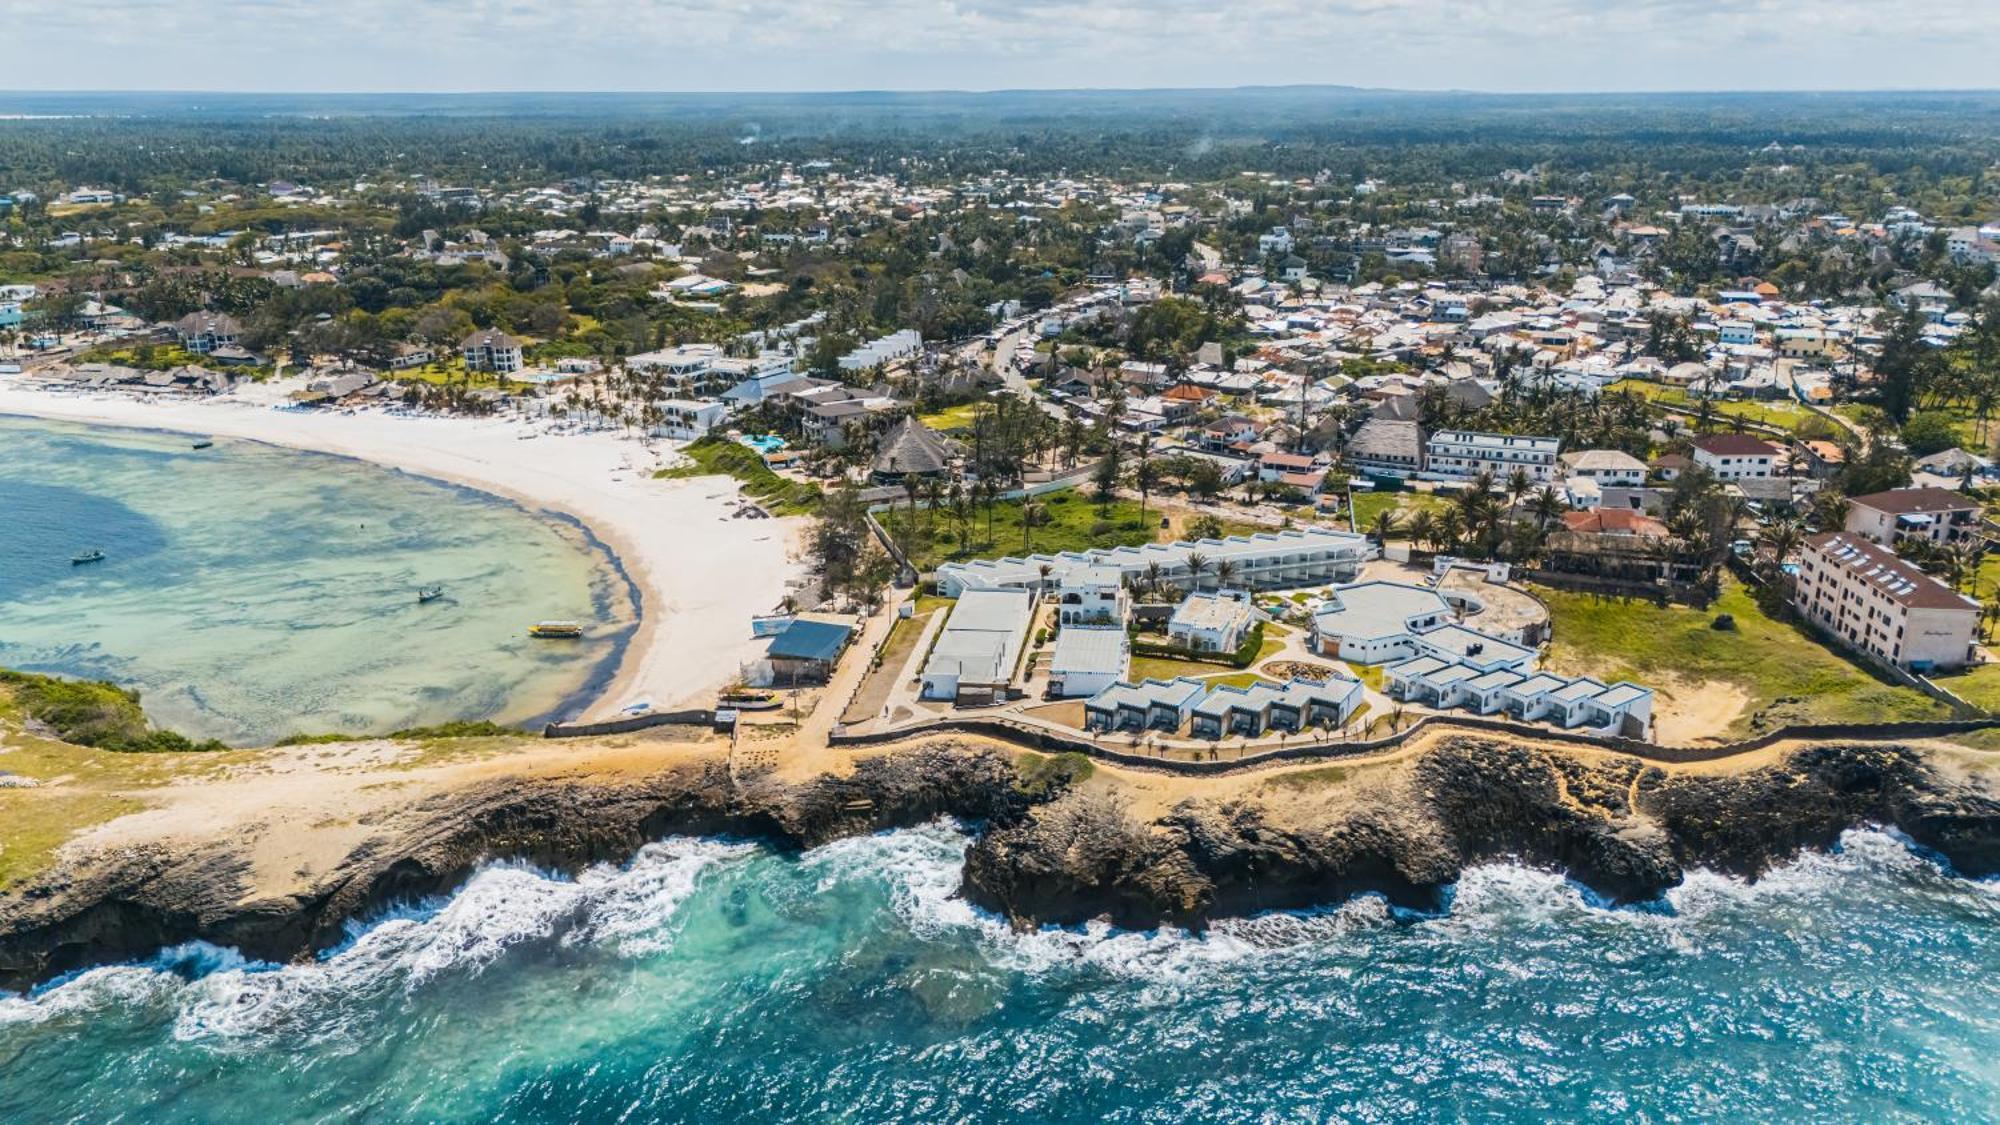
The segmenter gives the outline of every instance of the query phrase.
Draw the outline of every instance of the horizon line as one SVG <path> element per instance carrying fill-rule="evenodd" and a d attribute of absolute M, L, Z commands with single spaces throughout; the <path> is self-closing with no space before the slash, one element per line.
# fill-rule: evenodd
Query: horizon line
<path fill-rule="evenodd" d="M 235 89 L 159 87 L 111 88 L 60 87 L 0 89 L 0 96 L 170 96 L 379 97 L 664 96 L 743 97 L 852 96 L 985 96 L 1035 94 L 1100 94 L 1280 92 L 1341 92 L 1354 94 L 1501 97 L 1731 96 L 1743 95 L 2000 94 L 2000 86 L 1767 87 L 1691 87 L 1685 88 L 1494 90 L 1459 87 L 1402 87 L 1362 86 L 1334 83 L 1252 83 L 1223 85 L 951 87 L 837 87 L 786 89 L 581 89 L 577 88 L 511 89 Z"/>

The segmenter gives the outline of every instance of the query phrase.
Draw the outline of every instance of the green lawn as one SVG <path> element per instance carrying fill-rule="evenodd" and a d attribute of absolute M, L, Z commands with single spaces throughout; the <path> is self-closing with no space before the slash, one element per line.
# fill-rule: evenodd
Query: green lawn
<path fill-rule="evenodd" d="M 1752 715 L 1784 700 L 1778 709 L 1786 720 L 1815 722 L 1906 721 L 1949 717 L 1947 707 L 1911 689 L 1887 682 L 1820 643 L 1800 626 L 1768 617 L 1740 585 L 1729 580 L 1719 600 L 1706 611 L 1677 606 L 1661 608 L 1647 602 L 1549 590 L 1536 591 L 1551 608 L 1554 630 L 1548 665 L 1557 672 L 1592 675 L 1608 682 L 1624 678 L 1654 687 L 1668 679 L 1688 684 L 1719 680 L 1739 687 L 1750 697 L 1743 713 L 1731 727 L 1731 733 L 1750 733 Z M 1711 622 L 1721 613 L 1734 616 L 1735 631 L 1715 630 Z"/>
<path fill-rule="evenodd" d="M 821 499 L 820 489 L 812 485 L 788 480 L 769 469 L 755 451 L 735 441 L 711 435 L 695 442 L 682 451 L 691 459 L 691 464 L 660 470 L 655 476 L 664 479 L 690 478 L 711 475 L 731 476 L 741 482 L 746 493 L 758 500 L 776 516 L 808 515 L 818 509 Z"/>
<path fill-rule="evenodd" d="M 1349 670 L 1369 689 L 1379 693 L 1384 690 L 1386 678 L 1386 665 L 1364 665 L 1351 662 L 1344 662 Z"/>
<path fill-rule="evenodd" d="M 974 503 L 965 527 L 970 542 L 960 542 L 958 526 L 944 506 L 931 513 L 919 502 L 912 520 L 908 505 L 901 503 L 877 516 L 920 569 L 928 570 L 949 561 L 1154 543 L 1159 531 L 1157 509 L 1149 509 L 1149 517 L 1142 523 L 1137 501 L 1114 501 L 1106 515 L 1092 498 L 1074 491 L 1062 491 L 1037 498 L 1047 511 L 1047 522 L 1030 529 L 1024 540 L 1022 517 L 1024 501 L 997 501 L 993 506 L 990 534 L 986 507 Z"/>
<path fill-rule="evenodd" d="M 980 404 L 974 403 L 967 403 L 946 408 L 937 412 L 921 415 L 919 420 L 923 425 L 940 432 L 972 426 L 976 410 Z"/>
<path fill-rule="evenodd" d="M 1390 533 L 1390 539 L 1407 539 L 1407 527 L 1411 516 L 1419 510 L 1441 511 L 1449 505 L 1448 501 L 1432 493 L 1414 492 L 1369 492 L 1357 491 L 1353 493 L 1355 529 L 1364 533 L 1368 532 L 1379 513 L 1386 510 L 1398 512 L 1398 528 Z"/>
<path fill-rule="evenodd" d="M 1782 428 L 1800 436 L 1838 436 L 1836 426 L 1795 402 L 1716 399 L 1711 403 L 1714 418 L 1723 421 L 1734 419 Z M 1607 390 L 1631 392 L 1656 403 L 1690 411 L 1699 410 L 1699 399 L 1684 389 L 1638 380 L 1623 380 L 1611 385 Z"/>
<path fill-rule="evenodd" d="M 1990 712 L 2000 713 L 2000 663 L 1990 663 L 1958 675 L 1939 675 L 1932 678 L 1940 685 L 1976 706 Z"/>

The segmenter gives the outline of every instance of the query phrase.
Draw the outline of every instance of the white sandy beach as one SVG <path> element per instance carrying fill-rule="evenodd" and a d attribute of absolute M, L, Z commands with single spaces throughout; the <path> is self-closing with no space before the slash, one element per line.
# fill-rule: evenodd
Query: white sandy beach
<path fill-rule="evenodd" d="M 602 719 L 639 700 L 661 709 L 711 704 L 714 691 L 732 679 L 744 662 L 760 658 L 765 643 L 751 638 L 750 617 L 771 611 L 806 568 L 794 556 L 804 521 L 730 519 L 737 484 L 726 478 L 653 480 L 654 470 L 675 460 L 668 442 L 653 450 L 615 433 L 549 435 L 520 440 L 536 428 L 521 421 L 402 416 L 379 412 L 290 412 L 232 398 L 154 401 L 119 395 L 44 390 L 0 379 L 0 413 L 240 439 L 347 456 L 492 492 L 531 508 L 561 513 L 582 522 L 617 555 L 642 598 L 641 623 L 612 684 L 584 713 Z"/>

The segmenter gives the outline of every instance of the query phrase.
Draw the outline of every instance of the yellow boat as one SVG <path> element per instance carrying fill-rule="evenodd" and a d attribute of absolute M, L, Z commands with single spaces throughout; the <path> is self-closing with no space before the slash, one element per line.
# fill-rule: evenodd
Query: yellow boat
<path fill-rule="evenodd" d="M 531 625 L 528 632 L 531 637 L 543 639 L 573 639 L 582 637 L 584 629 L 580 623 L 560 621 L 548 621 Z"/>

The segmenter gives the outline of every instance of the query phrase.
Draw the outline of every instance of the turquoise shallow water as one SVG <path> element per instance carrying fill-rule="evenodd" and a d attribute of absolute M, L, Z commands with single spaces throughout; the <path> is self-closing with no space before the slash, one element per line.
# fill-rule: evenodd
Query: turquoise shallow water
<path fill-rule="evenodd" d="M 358 927 L 346 946 L 307 967 L 248 966 L 208 946 L 168 951 L 153 965 L 95 970 L 28 997 L 0 998 L 0 1121 L 1375 1121 L 1425 1119 L 1987 1120 L 2000 1108 L 2000 901 L 1994 886 L 1951 877 L 1881 832 L 1851 832 L 1836 855 L 1807 857 L 1755 886 L 1699 873 L 1655 908 L 1603 910 L 1556 876 L 1499 865 L 1469 872 L 1442 916 L 1398 916 L 1372 898 L 1318 915 L 1279 915 L 1222 924 L 1205 936 L 1084 929 L 1015 934 L 953 898 L 966 836 L 945 823 L 782 856 L 750 844 L 678 839 L 649 846 L 633 863 L 562 880 L 518 865 L 487 868 L 456 895 Z"/>
<path fill-rule="evenodd" d="M 373 733 L 461 718 L 528 721 L 558 709 L 609 670 L 633 615 L 621 577 L 581 531 L 485 495 L 343 459 L 226 440 L 197 453 L 183 436 L 0 418 L 0 666 L 106 679 L 140 689 L 149 715 L 161 725 L 238 744 L 265 742 L 296 731 Z M 571 645 L 532 642 L 525 625 L 554 617 L 592 622 L 593 639 Z M 444 584 L 446 598 L 420 607 L 414 592 L 426 584 Z M 69 557 L 93 546 L 107 552 L 103 563 L 72 567 Z"/>

